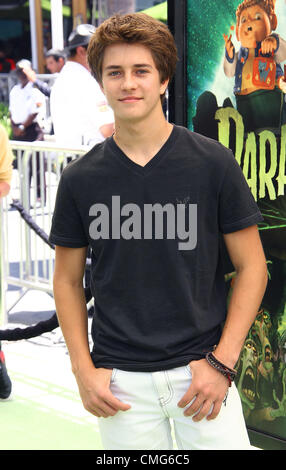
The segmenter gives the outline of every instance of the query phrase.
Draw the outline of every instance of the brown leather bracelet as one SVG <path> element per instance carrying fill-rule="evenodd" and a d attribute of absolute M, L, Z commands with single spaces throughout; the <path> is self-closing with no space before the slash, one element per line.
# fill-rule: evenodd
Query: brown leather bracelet
<path fill-rule="evenodd" d="M 222 363 L 214 356 L 212 352 L 208 352 L 206 355 L 206 359 L 209 364 L 221 373 L 227 378 L 229 383 L 229 387 L 230 387 L 232 382 L 235 378 L 237 374 L 237 371 L 228 367 Z"/>

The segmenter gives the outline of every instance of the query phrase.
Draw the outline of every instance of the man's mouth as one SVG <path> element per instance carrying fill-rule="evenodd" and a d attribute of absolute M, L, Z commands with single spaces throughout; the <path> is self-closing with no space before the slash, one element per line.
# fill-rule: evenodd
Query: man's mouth
<path fill-rule="evenodd" d="M 120 102 L 127 103 L 131 103 L 140 101 L 143 98 L 132 96 L 129 96 L 119 99 Z"/>

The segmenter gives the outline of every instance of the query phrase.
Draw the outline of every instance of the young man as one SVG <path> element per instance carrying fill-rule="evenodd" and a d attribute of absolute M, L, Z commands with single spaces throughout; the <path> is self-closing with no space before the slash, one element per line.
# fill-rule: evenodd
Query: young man
<path fill-rule="evenodd" d="M 73 370 L 85 408 L 98 417 L 104 449 L 172 449 L 169 418 L 173 418 L 178 447 L 182 449 L 244 449 L 250 447 L 235 384 L 229 388 L 234 375 L 233 370 L 245 338 L 258 310 L 266 285 L 266 264 L 256 224 L 262 219 L 243 175 L 231 152 L 218 143 L 167 122 L 162 111 L 162 99 L 175 69 L 177 58 L 174 40 L 166 26 L 142 13 L 111 17 L 99 27 L 89 43 L 88 56 L 92 73 L 100 84 L 115 115 L 115 134 L 64 169 L 59 187 L 50 238 L 56 246 L 56 260 L 54 278 L 54 293 L 59 320 L 69 351 Z M 87 316 L 83 287 L 86 253 L 89 244 L 92 249 L 91 286 L 95 301 L 95 312 L 92 329 L 93 349 L 91 355 L 87 338 Z M 225 285 L 219 246 L 221 231 L 238 276 L 229 308 L 226 313 Z M 223 332 L 220 328 L 228 313 Z"/>

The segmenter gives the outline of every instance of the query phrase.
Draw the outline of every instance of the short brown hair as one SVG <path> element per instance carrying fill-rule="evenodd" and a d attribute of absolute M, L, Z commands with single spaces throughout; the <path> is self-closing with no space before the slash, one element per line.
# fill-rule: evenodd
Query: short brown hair
<path fill-rule="evenodd" d="M 103 22 L 96 30 L 89 43 L 88 52 L 88 61 L 92 74 L 99 83 L 102 84 L 102 66 L 105 48 L 110 45 L 121 43 L 127 43 L 132 44 L 139 43 L 145 46 L 151 51 L 156 67 L 159 71 L 161 82 L 172 78 L 175 72 L 177 60 L 177 50 L 173 36 L 165 24 L 143 13 L 133 13 L 124 15 L 114 15 Z"/>

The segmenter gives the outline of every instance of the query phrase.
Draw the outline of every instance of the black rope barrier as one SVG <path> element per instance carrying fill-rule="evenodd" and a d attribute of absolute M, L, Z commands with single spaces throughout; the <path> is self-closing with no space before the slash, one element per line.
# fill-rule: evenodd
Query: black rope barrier
<path fill-rule="evenodd" d="M 0 330 L 0 340 L 12 341 L 16 341 L 20 340 L 27 339 L 39 336 L 47 332 L 50 332 L 59 327 L 59 324 L 56 312 L 49 319 L 41 321 L 34 325 L 28 327 L 22 328 L 18 327 L 13 329 L 11 328 Z M 14 200 L 10 205 L 18 211 L 20 215 L 23 219 L 28 225 L 41 239 L 53 249 L 55 249 L 55 246 L 49 242 L 48 236 L 45 231 L 40 228 L 31 216 L 25 209 L 19 200 Z M 90 287 L 85 287 L 84 289 L 86 304 L 90 301 L 92 297 Z M 87 258 L 86 264 L 88 269 L 91 263 L 91 260 Z"/>
<path fill-rule="evenodd" d="M 18 327 L 13 329 L 7 328 L 9 329 L 0 330 L 0 340 L 12 341 L 16 341 L 26 339 L 28 339 L 39 336 L 45 333 L 50 332 L 59 327 L 59 324 L 56 312 L 49 319 L 41 321 L 34 325 L 28 327 L 22 328 Z M 89 287 L 84 289 L 85 293 L 86 303 L 90 301 L 92 297 L 91 292 Z"/>
<path fill-rule="evenodd" d="M 50 332 L 59 327 L 59 325 L 56 313 L 50 318 L 50 319 L 38 322 L 36 325 L 24 328 L 20 328 L 8 329 L 0 330 L 0 340 L 13 341 L 17 341 L 21 340 L 28 339 L 39 336 L 47 332 Z"/>
<path fill-rule="evenodd" d="M 29 213 L 25 210 L 23 206 L 20 202 L 19 200 L 13 200 L 13 202 L 9 205 L 12 207 L 16 209 L 20 214 L 23 219 L 34 232 L 47 244 L 53 249 L 55 249 L 55 246 L 51 243 L 50 242 L 48 236 L 36 223 Z"/>

